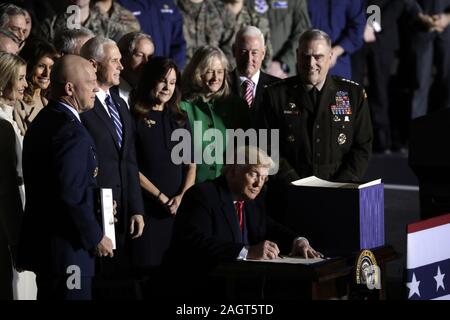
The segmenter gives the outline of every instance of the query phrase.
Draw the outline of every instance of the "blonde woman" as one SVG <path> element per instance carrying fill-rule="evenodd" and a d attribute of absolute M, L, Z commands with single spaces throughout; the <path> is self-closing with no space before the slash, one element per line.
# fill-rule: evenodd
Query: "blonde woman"
<path fill-rule="evenodd" d="M 186 67 L 182 77 L 182 84 L 183 100 L 180 107 L 187 112 L 190 124 L 194 132 L 194 146 L 202 150 L 195 150 L 195 154 L 201 154 L 203 159 L 194 159 L 196 163 L 196 183 L 215 178 L 220 175 L 223 164 L 223 155 L 227 144 L 226 129 L 236 129 L 241 128 L 245 130 L 249 127 L 249 111 L 246 102 L 237 96 L 231 95 L 227 78 L 228 71 L 228 62 L 224 54 L 219 48 L 211 46 L 205 46 L 198 49 L 189 63 Z M 204 137 L 214 133 L 221 133 L 210 140 Z M 205 136 L 205 132 L 213 128 L 219 131 L 209 131 Z"/>
<path fill-rule="evenodd" d="M 24 201 L 24 191 L 21 159 L 23 138 L 17 125 L 13 118 L 14 105 L 23 98 L 24 91 L 27 86 L 26 77 L 26 62 L 21 58 L 13 54 L 0 52 L 0 299 L 12 299 L 14 286 L 15 298 L 36 298 L 36 287 L 34 281 L 34 275 L 30 273 L 21 273 L 19 277 L 15 272 L 16 279 L 13 286 L 13 269 L 11 263 L 17 254 L 16 250 L 18 243 L 20 224 Z"/>

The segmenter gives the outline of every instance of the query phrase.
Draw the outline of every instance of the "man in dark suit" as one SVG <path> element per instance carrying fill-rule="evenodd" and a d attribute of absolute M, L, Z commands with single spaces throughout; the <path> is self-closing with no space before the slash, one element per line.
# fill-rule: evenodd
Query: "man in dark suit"
<path fill-rule="evenodd" d="M 299 237 L 287 228 L 275 222 L 265 215 L 264 207 L 258 196 L 268 177 L 269 171 L 274 165 L 273 161 L 261 149 L 251 146 L 237 147 L 235 159 L 246 159 L 242 162 L 235 161 L 224 166 L 222 175 L 214 180 L 209 180 L 194 186 L 186 192 L 176 217 L 173 237 L 171 247 L 171 259 L 184 261 L 188 268 L 190 263 L 202 268 L 213 266 L 221 262 L 228 262 L 240 259 L 252 259 L 259 260 L 276 259 L 281 252 L 310 257 L 321 257 L 320 253 L 311 248 L 306 238 Z"/>
<path fill-rule="evenodd" d="M 332 60 L 331 39 L 324 31 L 312 29 L 303 33 L 299 40 L 299 46 L 297 50 L 297 60 L 298 76 L 285 79 L 266 88 L 265 92 L 263 110 L 263 121 L 260 127 L 280 130 L 280 168 L 279 177 L 286 182 L 313 175 L 325 179 L 340 181 L 358 181 L 362 179 L 370 158 L 373 133 L 370 114 L 364 89 L 352 81 L 337 77 L 332 77 L 328 75 Z"/>
<path fill-rule="evenodd" d="M 111 240 L 104 235 L 95 215 L 94 204 L 94 190 L 96 186 L 97 164 L 94 142 L 78 116 L 93 107 L 95 94 L 98 90 L 95 71 L 88 61 L 78 56 L 66 55 L 55 63 L 51 76 L 52 87 L 51 95 L 52 99 L 48 106 L 38 115 L 29 128 L 25 137 L 23 152 L 23 169 L 26 188 L 26 211 L 19 249 L 19 268 L 33 271 L 37 274 L 38 299 L 91 299 L 91 281 L 94 274 L 94 252 L 98 256 L 113 256 Z"/>
<path fill-rule="evenodd" d="M 234 56 L 236 60 L 236 69 L 231 72 L 230 77 L 230 86 L 232 91 L 235 95 L 240 96 L 249 104 L 251 118 L 253 125 L 255 125 L 260 111 L 260 105 L 262 101 L 262 94 L 265 87 L 270 84 L 279 80 L 281 80 L 261 71 L 261 66 L 266 52 L 265 48 L 264 37 L 261 31 L 257 28 L 253 26 L 246 26 L 237 33 L 233 48 Z"/>
<path fill-rule="evenodd" d="M 246 160 L 225 165 L 221 177 L 192 186 L 186 193 L 176 216 L 171 246 L 167 258 L 168 272 L 166 282 L 171 283 L 177 288 L 176 293 L 171 289 L 167 296 L 179 295 L 183 297 L 192 297 L 209 299 L 221 297 L 226 290 L 225 285 L 220 278 L 207 277 L 218 264 L 247 259 L 258 260 L 278 259 L 280 253 L 312 257 L 322 257 L 320 253 L 311 248 L 307 239 L 297 235 L 292 231 L 276 222 L 266 215 L 263 203 L 258 196 L 268 177 L 269 171 L 274 165 L 272 159 L 255 146 L 237 147 L 236 158 Z"/>
<path fill-rule="evenodd" d="M 81 51 L 81 55 L 91 61 L 97 71 L 97 79 L 99 90 L 96 94 L 94 108 L 82 115 L 82 121 L 95 141 L 99 166 L 99 171 L 97 180 L 99 187 L 112 189 L 113 197 L 117 204 L 116 242 L 117 246 L 115 258 L 111 260 L 102 260 L 99 266 L 104 277 L 126 277 L 129 267 L 128 241 L 141 236 L 144 227 L 143 212 L 144 212 L 134 145 L 134 129 L 131 116 L 124 100 L 110 90 L 112 86 L 119 85 L 120 73 L 123 68 L 120 61 L 121 57 L 119 49 L 114 41 L 103 37 L 94 37 L 86 42 Z"/>

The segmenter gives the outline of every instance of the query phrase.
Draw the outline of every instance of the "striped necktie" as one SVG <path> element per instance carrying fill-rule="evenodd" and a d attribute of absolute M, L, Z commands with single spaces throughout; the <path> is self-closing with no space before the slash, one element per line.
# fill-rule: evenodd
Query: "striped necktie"
<path fill-rule="evenodd" d="M 106 95 L 105 102 L 106 106 L 107 106 L 111 116 L 118 138 L 117 142 L 120 148 L 122 144 L 122 125 L 118 111 L 117 107 L 116 106 L 110 96 L 111 95 Z"/>
<path fill-rule="evenodd" d="M 243 87 L 244 99 L 246 100 L 249 107 L 250 108 L 252 107 L 253 97 L 254 82 L 248 79 L 243 82 Z"/>

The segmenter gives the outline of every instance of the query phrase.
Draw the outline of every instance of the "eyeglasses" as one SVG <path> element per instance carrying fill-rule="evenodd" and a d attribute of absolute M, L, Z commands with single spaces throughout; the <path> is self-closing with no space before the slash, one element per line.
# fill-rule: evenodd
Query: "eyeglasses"
<path fill-rule="evenodd" d="M 269 175 L 261 175 L 259 172 L 252 170 L 246 173 L 248 177 L 255 181 L 261 181 L 261 179 L 263 183 L 267 182 L 269 177 L 267 176 Z"/>

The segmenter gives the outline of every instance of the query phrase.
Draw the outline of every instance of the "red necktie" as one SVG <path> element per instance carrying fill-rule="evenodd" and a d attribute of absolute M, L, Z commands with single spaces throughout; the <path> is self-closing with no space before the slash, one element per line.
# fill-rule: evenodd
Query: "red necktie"
<path fill-rule="evenodd" d="M 236 201 L 235 206 L 238 217 L 239 224 L 241 232 L 243 231 L 243 209 L 244 201 Z"/>

